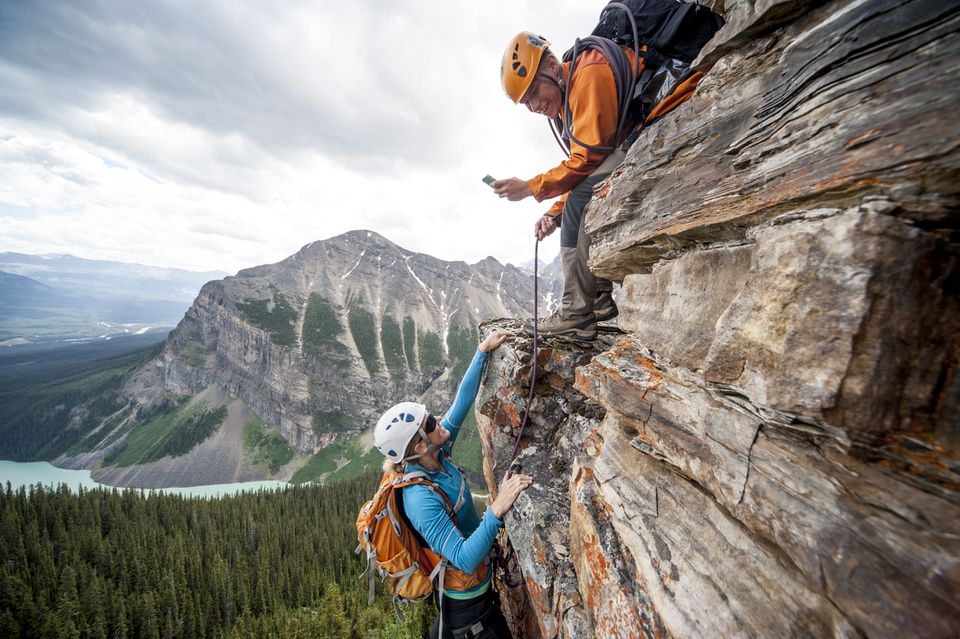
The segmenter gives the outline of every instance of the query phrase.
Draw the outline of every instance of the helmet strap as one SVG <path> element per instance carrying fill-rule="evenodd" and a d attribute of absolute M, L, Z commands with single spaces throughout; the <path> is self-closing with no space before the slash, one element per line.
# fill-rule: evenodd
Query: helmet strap
<path fill-rule="evenodd" d="M 544 73 L 538 71 L 534 78 L 542 78 L 547 80 L 555 85 L 561 92 L 561 96 L 564 92 L 564 84 L 562 76 L 560 81 L 548 74 Z"/>
<path fill-rule="evenodd" d="M 562 65 L 559 74 L 559 80 L 555 78 L 550 74 L 546 73 L 543 69 L 551 55 L 559 66 L 559 61 L 548 49 L 543 56 L 534 75 L 534 80 L 539 77 L 546 79 L 557 86 L 560 90 L 562 96 L 564 92 L 564 81 L 562 69 Z"/>
<path fill-rule="evenodd" d="M 422 453 L 405 457 L 401 460 L 404 462 L 424 457 L 431 454 L 441 447 L 432 443 L 431 443 L 422 428 L 418 428 L 418 432 L 422 440 L 427 443 L 427 449 Z"/>

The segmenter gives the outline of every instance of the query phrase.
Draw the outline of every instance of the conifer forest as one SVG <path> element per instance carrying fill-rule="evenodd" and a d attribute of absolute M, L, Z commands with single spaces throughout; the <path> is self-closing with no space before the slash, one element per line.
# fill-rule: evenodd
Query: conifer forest
<path fill-rule="evenodd" d="M 64 486 L 13 489 L 8 483 L 0 495 L 0 638 L 214 638 L 237 639 L 268 637 L 411 639 L 424 636 L 435 611 L 429 602 L 404 606 L 404 620 L 397 619 L 392 602 L 379 585 L 376 603 L 368 607 L 368 579 L 362 573 L 366 564 L 355 556 L 356 536 L 354 521 L 360 505 L 373 494 L 379 477 L 369 475 L 329 486 L 305 485 L 279 491 L 262 491 L 215 499 L 192 498 L 137 490 L 96 489 L 73 492 Z"/>

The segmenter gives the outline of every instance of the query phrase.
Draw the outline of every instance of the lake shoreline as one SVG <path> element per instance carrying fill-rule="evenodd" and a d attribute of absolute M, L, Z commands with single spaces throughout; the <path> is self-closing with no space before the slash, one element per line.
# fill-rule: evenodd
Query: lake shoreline
<path fill-rule="evenodd" d="M 294 486 L 290 483 L 273 480 L 189 486 L 154 487 L 114 486 L 95 481 L 89 469 L 74 469 L 62 468 L 45 461 L 31 462 L 19 462 L 7 460 L 0 460 L 0 485 L 5 489 L 8 482 L 14 490 L 24 487 L 40 485 L 54 487 L 65 485 L 72 490 L 102 488 L 106 489 L 148 491 L 157 491 L 166 494 L 178 494 L 189 497 L 213 498 L 236 494 L 240 492 L 263 490 L 282 490 Z"/>

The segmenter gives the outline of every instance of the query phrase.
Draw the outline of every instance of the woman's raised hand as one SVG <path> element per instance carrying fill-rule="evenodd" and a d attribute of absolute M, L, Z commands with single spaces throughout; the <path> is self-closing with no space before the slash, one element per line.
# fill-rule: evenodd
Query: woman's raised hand
<path fill-rule="evenodd" d="M 509 332 L 501 329 L 498 329 L 494 331 L 483 340 L 479 346 L 480 352 L 488 353 L 500 346 L 510 334 Z"/>
<path fill-rule="evenodd" d="M 523 474 L 509 475 L 501 483 L 495 500 L 491 503 L 490 508 L 495 516 L 502 520 L 503 516 L 510 510 L 520 493 L 528 487 L 532 482 L 532 476 Z"/>

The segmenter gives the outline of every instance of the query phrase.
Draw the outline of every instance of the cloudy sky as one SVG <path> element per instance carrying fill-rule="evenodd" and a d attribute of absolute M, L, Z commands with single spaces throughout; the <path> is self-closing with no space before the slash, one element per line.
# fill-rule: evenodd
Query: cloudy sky
<path fill-rule="evenodd" d="M 563 159 L 544 119 L 510 103 L 499 86 L 499 61 L 507 41 L 522 28 L 540 32 L 562 53 L 577 35 L 588 35 L 604 3 L 579 0 L 458 3 L 440 0 L 326 2 L 285 0 L 247 1 L 4 0 L 0 5 L 0 252 L 57 253 L 191 269 L 228 271 L 283 259 L 305 244 L 359 228 L 375 230 L 404 247 L 449 260 L 477 261 L 488 255 L 517 264 L 532 259 L 534 221 L 549 203 L 500 201 L 480 180 L 484 176 L 529 178 Z M 558 232 L 541 247 L 541 256 L 552 257 L 558 250 Z"/>

